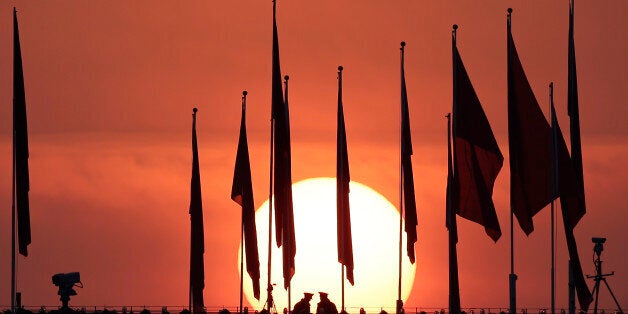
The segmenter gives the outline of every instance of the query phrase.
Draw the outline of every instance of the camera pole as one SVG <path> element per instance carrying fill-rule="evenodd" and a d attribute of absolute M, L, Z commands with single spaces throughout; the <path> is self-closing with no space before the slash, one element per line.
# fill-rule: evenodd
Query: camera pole
<path fill-rule="evenodd" d="M 599 295 L 599 290 L 600 282 L 603 281 L 610 293 L 618 309 L 619 313 L 624 313 L 620 305 L 605 278 L 614 275 L 614 271 L 608 274 L 602 274 L 602 262 L 600 258 L 601 253 L 603 250 L 603 244 L 606 240 L 603 238 L 592 238 L 593 242 L 596 243 L 594 247 L 594 263 L 596 270 L 596 275 L 592 276 L 587 275 L 587 278 L 593 278 L 595 282 L 594 287 L 592 291 L 595 295 L 594 310 L 593 314 L 597 314 L 598 303 Z"/>

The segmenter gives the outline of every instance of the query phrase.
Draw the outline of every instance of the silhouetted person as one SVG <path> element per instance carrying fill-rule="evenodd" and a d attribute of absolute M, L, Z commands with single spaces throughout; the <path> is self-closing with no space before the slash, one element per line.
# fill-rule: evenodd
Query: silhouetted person
<path fill-rule="evenodd" d="M 303 297 L 300 301 L 296 303 L 293 309 L 292 314 L 310 314 L 310 302 L 312 298 L 313 294 L 305 292 Z"/>
<path fill-rule="evenodd" d="M 323 292 L 319 292 L 320 301 L 317 305 L 317 309 L 316 314 L 339 314 L 335 304 L 329 300 L 328 295 L 327 293 Z"/>

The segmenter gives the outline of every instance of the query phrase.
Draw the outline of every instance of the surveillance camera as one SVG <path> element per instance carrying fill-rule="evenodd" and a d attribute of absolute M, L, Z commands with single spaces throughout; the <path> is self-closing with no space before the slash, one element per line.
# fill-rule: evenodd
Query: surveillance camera
<path fill-rule="evenodd" d="M 52 276 L 52 280 L 53 284 L 60 287 L 60 288 L 65 287 L 71 287 L 78 283 L 80 283 L 80 273 L 78 272 L 72 272 L 70 273 L 59 273 Z"/>

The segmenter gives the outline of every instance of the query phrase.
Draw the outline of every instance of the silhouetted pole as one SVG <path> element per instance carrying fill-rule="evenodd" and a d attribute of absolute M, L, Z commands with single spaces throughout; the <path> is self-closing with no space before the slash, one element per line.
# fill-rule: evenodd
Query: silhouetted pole
<path fill-rule="evenodd" d="M 555 200 L 553 199 L 550 204 L 551 212 L 551 313 L 555 314 Z M 552 196 L 557 195 L 558 191 L 558 158 L 556 132 L 552 132 L 553 139 L 552 142 L 552 150 L 553 154 L 552 159 L 551 186 L 552 192 Z M 553 114 L 552 108 L 554 107 L 553 96 L 553 82 L 549 83 L 550 112 Z"/>
<path fill-rule="evenodd" d="M 345 307 L 345 288 L 344 281 L 345 271 L 344 273 L 345 268 L 344 264 L 340 263 L 341 273 L 341 310 L 344 311 Z M 338 79 L 339 101 L 341 100 L 340 97 L 342 97 L 342 76 L 343 66 L 338 66 Z M 338 198 L 342 197 L 339 195 L 337 195 L 337 199 Z M 338 245 L 340 245 L 340 241 L 338 241 Z"/>
<path fill-rule="evenodd" d="M 271 124 L 270 128 L 271 130 L 270 134 L 271 138 L 270 143 L 270 156 L 269 191 L 269 202 L 268 237 L 268 265 L 267 274 L 268 272 L 267 281 L 268 282 L 267 289 L 267 299 L 266 303 L 268 307 L 268 311 L 270 314 L 273 304 L 271 277 L 272 251 L 272 229 L 273 195 L 273 181 L 274 159 L 274 127 L 275 127 L 273 115 L 273 109 L 271 105 Z M 273 0 L 273 27 L 275 30 L 276 20 L 276 0 Z"/>
<path fill-rule="evenodd" d="M 403 147 L 403 126 L 400 129 L 400 143 L 399 166 L 399 211 L 399 246 L 398 259 L 399 257 L 398 266 L 399 271 L 398 280 L 398 298 L 396 302 L 396 314 L 400 314 L 401 310 L 402 302 L 401 298 L 402 280 L 402 235 L 404 203 L 403 202 L 403 155 L 401 151 L 401 147 Z M 403 40 L 400 44 L 401 66 L 401 75 L 404 76 L 404 61 L 405 43 Z M 400 121 L 403 121 L 403 110 L 401 110 Z"/>
<path fill-rule="evenodd" d="M 510 218 L 510 238 L 511 272 L 509 276 L 509 312 L 513 314 L 516 313 L 516 284 L 517 276 L 514 269 L 514 222 L 513 220 L 514 216 L 514 211 L 511 203 Z M 511 32 L 511 18 L 512 8 L 508 8 L 507 11 L 508 12 L 507 19 L 507 31 L 509 37 Z M 513 80 L 509 65 L 507 72 L 508 89 L 512 91 L 513 85 Z M 507 47 L 508 61 L 512 53 L 510 48 L 510 44 L 507 42 Z"/>
<path fill-rule="evenodd" d="M 15 246 L 16 238 L 16 218 L 15 199 L 16 189 L 15 185 L 16 175 L 15 163 L 16 159 L 15 152 L 16 146 L 15 131 L 14 127 L 13 134 L 12 164 L 12 207 L 11 218 L 12 225 L 11 242 L 11 312 L 15 314 L 16 271 L 16 250 Z"/>
<path fill-rule="evenodd" d="M 568 306 L 569 314 L 575 314 L 576 312 L 575 297 L 575 280 L 573 272 L 573 268 L 571 260 L 569 260 L 568 263 Z"/>
<path fill-rule="evenodd" d="M 451 113 L 446 115 L 448 124 L 447 134 L 448 144 L 448 173 L 446 209 L 448 233 L 449 267 L 449 312 L 459 314 L 461 310 L 460 302 L 459 283 L 459 276 L 457 258 L 457 221 L 455 204 L 452 198 L 454 197 L 452 189 L 454 189 L 453 182 L 454 171 L 452 160 L 455 153 L 456 146 L 453 147 L 453 153 L 451 148 L 452 144 L 451 133 L 453 132 L 455 137 L 457 130 L 451 124 Z M 455 117 L 458 113 L 459 96 L 457 75 L 458 71 L 457 67 L 458 61 L 455 59 L 453 61 L 453 93 L 452 97 L 453 105 L 453 113 Z M 458 25 L 454 24 L 452 27 L 452 51 L 453 59 L 458 55 L 455 53 Z"/>
<path fill-rule="evenodd" d="M 13 126 L 12 166 L 12 197 L 11 224 L 12 228 L 11 237 L 11 310 L 13 314 L 15 314 L 16 275 L 16 245 L 15 247 L 16 239 L 16 213 L 15 202 L 16 188 L 15 184 L 16 176 L 16 144 L 15 123 L 15 119 L 14 117 Z M 13 26 L 17 28 L 16 8 L 14 6 L 15 25 Z M 13 115 L 15 118 L 15 95 L 13 95 L 14 99 L 13 111 Z M 17 30 L 14 30 L 14 36 L 17 36 Z M 14 68 L 15 66 L 15 53 L 14 51 Z M 17 39 L 14 37 L 14 46 Z M 13 83 L 15 86 L 15 77 Z"/>
<path fill-rule="evenodd" d="M 244 261 L 244 211 L 242 211 L 241 224 L 241 248 L 240 255 L 241 253 L 240 266 L 241 273 L 240 280 L 239 313 L 243 314 L 243 295 Z M 248 93 L 247 91 L 242 91 L 242 111 L 245 112 L 246 110 L 246 97 Z"/>
<path fill-rule="evenodd" d="M 284 104 L 287 104 L 288 102 L 288 84 L 289 76 L 285 74 L 284 79 L 285 88 L 284 93 Z M 291 306 L 291 279 L 290 282 L 288 286 L 288 309 L 290 312 Z"/>

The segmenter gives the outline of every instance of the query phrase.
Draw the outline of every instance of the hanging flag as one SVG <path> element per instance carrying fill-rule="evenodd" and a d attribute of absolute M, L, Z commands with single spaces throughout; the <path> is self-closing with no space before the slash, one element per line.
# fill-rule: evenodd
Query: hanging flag
<path fill-rule="evenodd" d="M 405 78 L 404 62 L 405 42 L 401 42 L 401 47 L 401 169 L 403 188 L 403 209 L 405 221 L 405 229 L 407 236 L 407 253 L 411 263 L 415 263 L 415 253 L 414 246 L 417 241 L 417 233 L 416 229 L 418 224 L 416 206 L 414 186 L 412 164 L 411 157 L 413 153 L 410 128 L 408 102 Z"/>
<path fill-rule="evenodd" d="M 191 194 L 189 211 L 191 222 L 191 239 L 190 262 L 190 301 L 193 314 L 199 314 L 204 312 L 203 289 L 204 291 L 204 233 L 202 207 L 201 189 L 199 163 L 196 130 L 196 117 L 197 109 L 193 108 L 193 115 L 192 138 L 192 165 L 191 188 Z"/>
<path fill-rule="evenodd" d="M 575 238 L 571 224 L 571 218 L 575 215 L 584 216 L 584 201 L 579 192 L 574 166 L 571 159 L 559 125 L 556 116 L 554 105 L 552 100 L 551 107 L 552 149 L 554 176 L 554 192 L 560 196 L 561 207 L 570 262 L 579 302 L 581 309 L 587 310 L 593 299 L 590 291 L 586 283 L 580 262 Z"/>
<path fill-rule="evenodd" d="M 454 177 L 452 159 L 453 158 L 451 144 L 451 115 L 447 115 L 448 125 L 447 123 L 448 171 L 446 193 L 446 225 L 448 230 L 449 264 L 449 313 L 460 313 L 460 305 L 459 282 L 457 256 L 457 250 L 456 245 L 458 241 L 457 234 L 457 227 L 454 204 L 454 189 Z M 454 25 L 454 37 L 456 27 Z"/>
<path fill-rule="evenodd" d="M 570 1 L 569 24 L 568 64 L 568 114 L 570 118 L 571 159 L 575 173 L 576 185 L 577 192 L 582 201 L 582 206 L 578 211 L 568 213 L 568 222 L 570 227 L 574 228 L 578 222 L 586 212 L 586 207 L 584 187 L 582 159 L 581 140 L 580 131 L 578 98 L 576 64 L 575 54 L 574 31 L 573 2 Z"/>
<path fill-rule="evenodd" d="M 251 173 L 245 120 L 246 104 L 246 97 L 247 93 L 245 90 L 243 97 L 241 121 L 238 146 L 231 195 L 231 199 L 240 205 L 242 209 L 242 226 L 244 234 L 244 244 L 246 251 L 246 261 L 247 271 L 253 283 L 253 290 L 255 298 L 259 300 L 260 294 L 260 267 L 257 243 L 257 235 L 255 219 L 255 212 Z"/>
<path fill-rule="evenodd" d="M 272 62 L 272 119 L 274 123 L 274 197 L 276 236 L 277 245 L 282 247 L 283 263 L 284 289 L 288 287 L 295 270 L 294 258 L 296 251 L 296 246 L 294 226 L 292 192 L 290 135 L 289 114 L 286 89 L 286 100 L 283 99 L 279 53 L 278 35 L 276 21 L 276 2 L 273 0 L 273 39 Z"/>
<path fill-rule="evenodd" d="M 17 214 L 18 228 L 18 241 L 19 253 L 24 256 L 28 255 L 27 247 L 31 242 L 30 213 L 29 204 L 29 192 L 30 188 L 28 159 L 29 157 L 25 92 L 21 53 L 17 18 L 17 14 L 14 7 L 14 37 L 13 98 L 13 144 L 14 154 L 15 194 L 15 209 Z"/>
<path fill-rule="evenodd" d="M 336 167 L 337 177 L 337 230 L 338 262 L 345 266 L 347 280 L 354 286 L 353 268 L 354 266 L 353 259 L 352 240 L 350 210 L 349 196 L 350 190 L 350 176 L 348 158 L 347 145 L 342 98 L 342 74 L 343 66 L 338 66 L 338 101 L 337 124 L 337 163 Z"/>
<path fill-rule="evenodd" d="M 503 165 L 503 157 L 494 136 L 493 132 L 461 59 L 454 38 L 453 43 L 453 84 L 454 88 L 453 101 L 453 132 L 454 178 L 456 191 L 455 210 L 462 217 L 484 226 L 486 232 L 495 242 L 501 237 L 501 231 L 492 198 L 494 183 Z"/>
<path fill-rule="evenodd" d="M 532 217 L 547 205 L 555 198 L 551 194 L 551 129 L 541 110 L 530 86 L 517 53 L 514 41 L 512 37 L 510 19 L 507 26 L 508 76 L 508 123 L 511 184 L 511 208 L 524 232 L 528 235 L 534 230 Z"/>
<path fill-rule="evenodd" d="M 561 202 L 562 209 L 568 248 L 579 301 L 581 308 L 587 310 L 593 299 L 584 279 L 577 250 L 577 247 L 573 230 L 579 221 L 586 212 L 586 206 L 584 185 L 581 142 L 579 118 L 579 109 L 577 85 L 577 78 L 574 35 L 574 2 L 570 0 L 569 23 L 568 64 L 568 112 L 570 119 L 571 158 L 575 174 L 576 191 L 577 195 L 576 199 L 581 201 L 580 206 L 576 204 L 570 206 Z"/>

